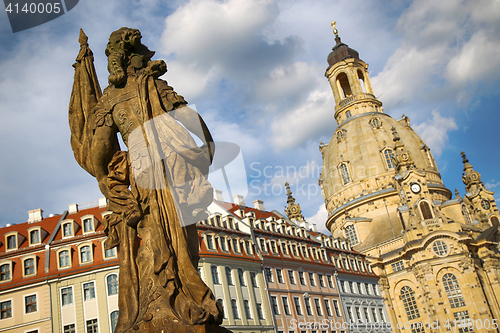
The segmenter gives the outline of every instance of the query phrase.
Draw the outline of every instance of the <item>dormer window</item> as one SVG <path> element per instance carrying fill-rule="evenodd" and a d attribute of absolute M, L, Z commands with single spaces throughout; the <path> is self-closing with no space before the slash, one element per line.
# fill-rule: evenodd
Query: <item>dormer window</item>
<path fill-rule="evenodd" d="M 93 218 L 90 217 L 88 218 L 83 219 L 83 232 L 85 233 L 92 232 L 95 230 L 94 227 L 94 223 Z"/>
<path fill-rule="evenodd" d="M 251 250 L 251 245 L 250 241 L 246 241 L 244 242 L 245 246 L 245 249 L 247 254 L 250 255 L 252 253 Z"/>
<path fill-rule="evenodd" d="M 432 211 L 429 204 L 425 201 L 422 201 L 419 205 L 421 211 L 422 217 L 424 220 L 428 219 L 432 219 L 433 217 Z"/>
<path fill-rule="evenodd" d="M 211 235 L 206 235 L 206 244 L 208 249 L 213 250 L 215 249 L 214 246 L 213 240 L 213 236 Z"/>
<path fill-rule="evenodd" d="M 92 249 L 91 245 L 83 245 L 85 246 L 81 246 L 79 250 L 80 254 L 80 264 L 82 264 L 89 263 L 93 261 L 92 254 Z"/>
<path fill-rule="evenodd" d="M 10 250 L 17 249 L 17 233 L 15 234 L 13 234 L 6 237 L 7 250 Z"/>
<path fill-rule="evenodd" d="M 237 238 L 233 238 L 232 240 L 232 244 L 233 252 L 236 253 L 240 253 L 239 244 L 238 239 Z"/>
<path fill-rule="evenodd" d="M 62 224 L 62 233 L 63 238 L 67 237 L 71 237 L 74 236 L 74 228 L 73 226 L 74 222 L 72 221 L 68 221 Z"/>
<path fill-rule="evenodd" d="M 69 248 L 67 249 L 63 249 L 59 251 L 58 252 L 58 263 L 59 269 L 69 268 L 71 265 L 70 254 L 70 250 Z"/>
<path fill-rule="evenodd" d="M 30 245 L 41 243 L 40 242 L 40 234 L 39 230 L 33 230 L 29 232 Z"/>

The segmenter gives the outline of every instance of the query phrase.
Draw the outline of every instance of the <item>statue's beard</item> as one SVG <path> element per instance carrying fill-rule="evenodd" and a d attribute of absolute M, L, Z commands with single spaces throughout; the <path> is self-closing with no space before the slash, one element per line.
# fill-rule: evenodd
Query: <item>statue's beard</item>
<path fill-rule="evenodd" d="M 108 78 L 108 82 L 116 86 L 120 85 L 124 83 L 126 79 L 126 72 L 124 67 L 123 62 L 125 58 L 125 53 L 121 51 L 116 51 L 111 53 L 108 57 L 108 70 L 110 74 Z"/>

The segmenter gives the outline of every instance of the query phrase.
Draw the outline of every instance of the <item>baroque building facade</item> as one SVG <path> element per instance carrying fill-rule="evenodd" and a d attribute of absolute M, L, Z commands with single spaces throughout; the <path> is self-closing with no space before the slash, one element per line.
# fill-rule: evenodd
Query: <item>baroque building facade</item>
<path fill-rule="evenodd" d="M 338 126 L 330 142 L 320 145 L 323 161 L 323 171 L 319 180 L 328 213 L 326 225 L 334 237 L 346 238 L 354 249 L 367 255 L 374 271 L 380 278 L 379 285 L 386 304 L 389 317 L 395 332 L 497 332 L 500 300 L 498 238 L 499 213 L 492 192 L 487 190 L 481 181 L 480 173 L 475 171 L 463 152 L 465 194 L 462 198 L 455 189 L 455 196 L 443 183 L 435 161 L 429 148 L 413 130 L 408 117 L 403 115 L 400 119 L 394 119 L 383 111 L 382 102 L 375 97 L 370 82 L 367 64 L 360 59 L 359 53 L 342 42 L 334 29 L 336 44 L 327 59 L 329 65 L 325 74 L 330 83 L 335 100 L 335 116 Z M 469 325 L 461 326 L 466 320 Z"/>
<path fill-rule="evenodd" d="M 388 318 L 377 286 L 378 278 L 368 266 L 365 255 L 352 249 L 347 241 L 319 233 L 302 217 L 300 205 L 296 204 L 289 187 L 287 205 L 284 215 L 276 211 L 266 211 L 262 201 L 256 200 L 253 207 L 246 206 L 241 196 L 235 196 L 234 203 L 224 202 L 220 191 L 215 191 L 215 201 L 209 206 L 210 218 L 197 224 L 200 246 L 198 272 L 224 308 L 223 327 L 237 333 L 288 333 L 293 332 L 324 333 L 369 332 L 366 321 Z M 29 211 L 29 221 L 0 228 L 3 237 L 0 241 L 0 332 L 39 333 L 46 332 L 77 333 L 113 332 L 118 315 L 119 264 L 117 250 L 104 250 L 105 237 L 101 220 L 108 213 L 104 197 L 94 205 L 79 206 L 73 203 L 63 214 L 44 217 L 41 209 Z M 348 325 L 348 304 L 353 304 L 353 311 L 362 311 L 356 331 Z M 339 290 L 345 284 L 353 284 L 360 289 Z"/>

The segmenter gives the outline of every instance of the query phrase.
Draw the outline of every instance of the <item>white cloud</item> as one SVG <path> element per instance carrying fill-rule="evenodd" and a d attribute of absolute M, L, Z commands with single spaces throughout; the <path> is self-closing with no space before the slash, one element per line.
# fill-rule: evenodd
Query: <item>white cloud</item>
<path fill-rule="evenodd" d="M 333 120 L 334 106 L 335 104 L 332 93 L 326 86 L 324 90 L 315 90 L 309 93 L 307 100 L 300 105 L 290 111 L 282 112 L 280 115 L 276 116 L 271 124 L 272 137 L 271 142 L 274 147 L 279 150 L 295 147 L 318 135 L 326 129 L 330 129 L 332 133 L 336 122 Z M 325 121 L 330 118 L 332 121 Z"/>
<path fill-rule="evenodd" d="M 500 182 L 496 181 L 495 179 L 491 179 L 491 180 L 487 182 L 484 184 L 485 186 L 488 190 L 492 190 L 500 185 Z"/>
<path fill-rule="evenodd" d="M 448 140 L 448 131 L 459 129 L 455 121 L 452 117 L 446 118 L 440 115 L 438 111 L 434 110 L 432 113 L 432 119 L 429 119 L 429 121 L 414 126 L 414 129 L 432 150 L 435 156 L 440 156 Z"/>
<path fill-rule="evenodd" d="M 309 223 L 313 223 L 316 224 L 318 231 L 326 234 L 330 234 L 330 232 L 326 227 L 326 223 L 328 216 L 328 214 L 324 204 L 322 203 L 318 208 L 316 214 L 310 217 L 306 218 L 306 219 Z"/>

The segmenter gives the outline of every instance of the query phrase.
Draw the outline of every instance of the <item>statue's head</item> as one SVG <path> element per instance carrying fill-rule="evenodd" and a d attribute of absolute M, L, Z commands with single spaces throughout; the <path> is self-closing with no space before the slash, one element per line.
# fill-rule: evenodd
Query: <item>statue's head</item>
<path fill-rule="evenodd" d="M 141 43 L 141 35 L 140 30 L 123 27 L 118 30 L 111 33 L 109 41 L 106 48 L 105 53 L 108 58 L 108 70 L 110 74 L 108 79 L 111 84 L 118 85 L 122 84 L 125 82 L 127 74 L 127 69 L 131 67 L 136 70 L 142 69 L 147 67 L 150 60 L 155 52 L 149 50 L 146 46 Z"/>

